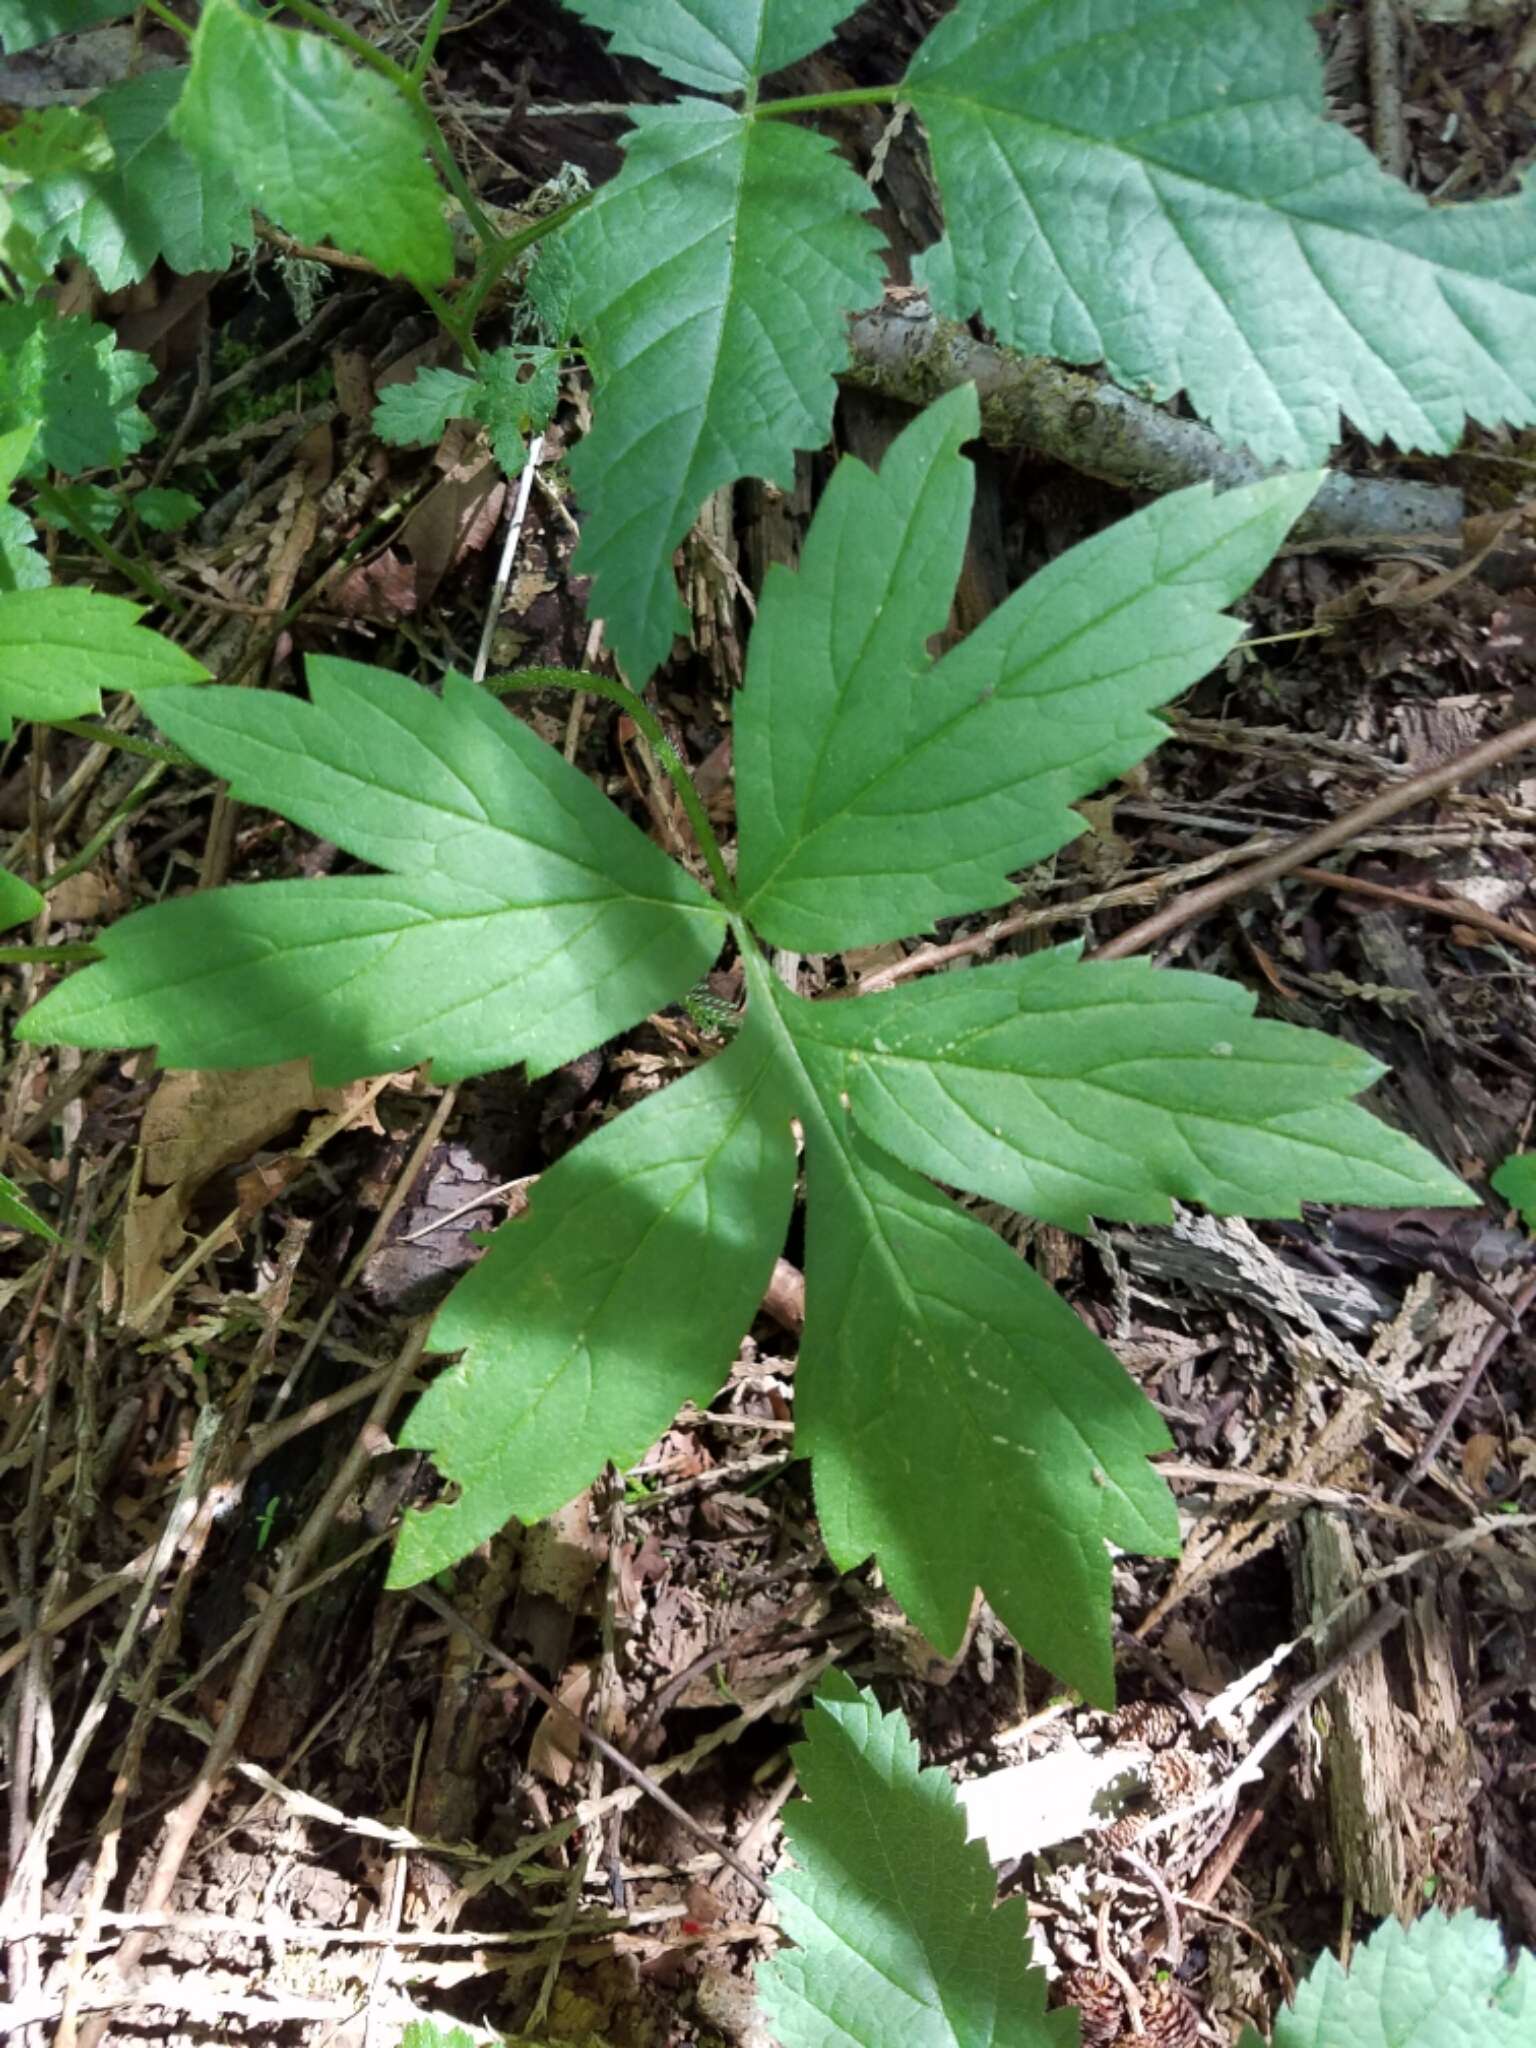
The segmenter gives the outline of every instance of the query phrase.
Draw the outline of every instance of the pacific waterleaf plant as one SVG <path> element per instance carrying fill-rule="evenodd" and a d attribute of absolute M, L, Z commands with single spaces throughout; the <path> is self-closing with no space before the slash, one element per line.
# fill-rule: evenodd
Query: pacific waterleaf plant
<path fill-rule="evenodd" d="M 402 1440 L 430 1452 L 457 1496 L 407 1519 L 392 1571 L 401 1586 L 445 1568 L 509 1519 L 547 1516 L 611 1461 L 630 1463 L 687 1402 L 711 1400 L 760 1301 L 795 1199 L 797 1124 L 805 1147 L 807 1315 L 795 1418 L 830 1554 L 845 1569 L 875 1553 L 893 1593 L 937 1645 L 958 1644 L 978 1585 L 1031 1652 L 1096 1698 L 1111 1692 L 1108 1543 L 1160 1555 L 1176 1548 L 1174 1504 L 1147 1459 L 1169 1443 L 1162 1423 L 1104 1346 L 1027 1263 L 933 1180 L 1060 1222 L 1167 1219 L 1171 1197 L 1250 1215 L 1294 1214 L 1303 1197 L 1386 1204 L 1467 1201 L 1460 1182 L 1350 1101 L 1379 1071 L 1351 1047 L 1252 1016 L 1251 997 L 1217 980 L 1054 952 L 851 1001 L 809 1002 L 778 982 L 759 945 L 838 952 L 999 901 L 1018 865 L 1062 846 L 1083 827 L 1069 804 L 1149 752 L 1163 729 L 1150 713 L 1223 658 L 1241 632 L 1225 611 L 1273 555 L 1318 479 L 1286 476 L 1219 497 L 1202 487 L 1165 499 L 1054 563 L 937 664 L 924 645 L 945 619 L 969 516 L 977 400 L 968 388 L 929 408 L 893 445 L 879 474 L 842 462 L 813 521 L 799 573 L 774 569 L 763 592 L 736 729 L 740 875 L 730 878 L 692 788 L 684 789 L 716 886 L 711 897 L 489 694 L 451 676 L 440 699 L 399 678 L 326 657 L 309 662 L 310 701 L 228 687 L 158 693 L 149 708 L 171 738 L 233 787 L 383 871 L 203 893 L 142 910 L 102 936 L 104 959 L 58 987 L 21 1024 L 24 1037 L 106 1047 L 155 1041 L 166 1065 L 249 1066 L 309 1054 L 322 1085 L 429 1059 L 443 1081 L 523 1060 L 538 1075 L 684 995 L 732 934 L 746 967 L 747 1013 L 727 1048 L 560 1159 L 438 1316 L 434 1346 L 462 1353 L 410 1414 Z"/>

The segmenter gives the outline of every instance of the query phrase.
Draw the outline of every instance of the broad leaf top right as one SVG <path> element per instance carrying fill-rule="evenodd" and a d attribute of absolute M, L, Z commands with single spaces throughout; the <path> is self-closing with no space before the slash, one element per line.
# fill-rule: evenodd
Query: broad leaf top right
<path fill-rule="evenodd" d="M 903 90 L 925 124 L 946 209 L 948 238 L 926 256 L 922 273 L 939 308 L 960 319 L 979 311 L 1002 341 L 1075 362 L 1103 361 L 1119 382 L 1163 398 L 1182 388 L 1224 438 L 1247 445 L 1261 460 L 1299 464 L 1324 457 L 1345 415 L 1368 436 L 1428 450 L 1452 446 L 1468 417 L 1526 423 L 1536 414 L 1536 187 L 1503 199 L 1437 208 L 1381 169 L 1364 144 L 1323 114 L 1322 58 L 1302 0 L 965 0 L 919 49 Z"/>

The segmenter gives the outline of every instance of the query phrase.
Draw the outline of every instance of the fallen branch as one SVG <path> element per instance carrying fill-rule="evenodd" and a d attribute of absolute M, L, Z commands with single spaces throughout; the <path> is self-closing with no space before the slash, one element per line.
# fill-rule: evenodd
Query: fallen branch
<path fill-rule="evenodd" d="M 978 341 L 963 324 L 938 318 L 922 293 L 891 292 L 880 307 L 849 322 L 853 361 L 846 378 L 863 388 L 919 406 L 969 381 L 978 386 L 985 439 L 1001 446 L 1025 445 L 1125 489 L 1161 493 L 1207 480 L 1226 490 L 1269 474 L 1250 454 L 1230 448 L 1201 423 L 1181 418 L 1083 372 Z M 1451 488 L 1333 473 L 1294 530 L 1295 540 L 1458 538 L 1464 509 L 1461 493 Z"/>
<path fill-rule="evenodd" d="M 1114 938 L 1088 957 L 1100 960 L 1122 958 L 1144 950 L 1226 902 L 1305 867 L 1397 815 L 1491 769 L 1536 745 L 1536 719 L 1529 719 L 1485 741 L 1454 758 L 1396 784 L 1362 806 L 1293 841 L 1251 865 L 1219 877 L 1183 895 Z"/>

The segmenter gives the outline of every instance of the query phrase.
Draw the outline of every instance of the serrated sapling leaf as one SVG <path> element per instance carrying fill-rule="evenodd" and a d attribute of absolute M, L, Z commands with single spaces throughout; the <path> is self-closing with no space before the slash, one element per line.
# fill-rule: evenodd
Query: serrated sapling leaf
<path fill-rule="evenodd" d="M 71 474 L 120 462 L 152 438 L 153 425 L 133 401 L 156 374 L 153 364 L 142 353 L 118 349 L 109 329 L 81 318 L 62 316 L 49 304 L 0 304 L 0 432 L 36 422 L 37 430 L 30 471 L 49 466 Z"/>
<path fill-rule="evenodd" d="M 372 423 L 377 436 L 393 446 L 435 446 L 452 420 L 473 417 L 473 407 L 479 387 L 476 378 L 437 365 L 420 368 L 413 377 L 387 385 L 379 392 Z"/>
<path fill-rule="evenodd" d="M 1045 2011 L 1046 1976 L 1034 1967 L 1027 1903 L 1019 1896 L 1000 1904 L 985 1848 L 967 1838 L 967 1820 L 945 1770 L 919 1767 L 918 1751 L 900 1712 L 884 1713 L 873 1696 L 834 1670 L 823 1680 L 793 1756 L 802 1794 L 785 1809 L 784 1827 L 794 1867 L 778 1871 L 771 1887 L 793 1949 L 781 1950 L 757 1971 L 758 1998 L 780 2048 L 955 2048 L 1077 2048 L 1078 2019 L 1072 2010 Z"/>
<path fill-rule="evenodd" d="M 1407 1928 L 1387 1919 L 1354 1952 L 1348 1972 L 1326 1954 L 1297 1988 L 1294 2003 L 1277 2014 L 1271 2048 L 1529 2048 L 1536 2037 L 1536 1956 L 1521 1950 L 1512 1969 L 1498 1925 L 1467 1909 L 1450 1917 L 1431 1910 Z M 1252 2028 L 1245 2033 L 1243 2048 L 1263 2048 Z"/>
<path fill-rule="evenodd" d="M 208 674 L 199 661 L 165 637 L 139 624 L 144 607 L 80 587 L 12 590 L 0 595 L 0 736 L 8 735 L 13 718 L 45 720 L 81 717 L 101 710 L 101 690 L 131 691 L 140 696 L 202 681 Z"/>
<path fill-rule="evenodd" d="M 1509 1156 L 1491 1177 L 1491 1186 L 1509 1205 L 1517 1210 L 1527 1229 L 1536 1234 L 1536 1153 L 1524 1153 Z"/>
<path fill-rule="evenodd" d="M 143 525 L 154 532 L 170 534 L 180 531 L 198 517 L 202 509 L 200 500 L 184 490 L 163 487 L 148 487 L 134 494 L 131 501 L 132 510 Z"/>
<path fill-rule="evenodd" d="M 1438 206 L 1382 169 L 1364 142 L 1324 115 L 1323 65 L 1306 0 L 1072 0 L 961 0 L 920 46 L 901 89 L 927 131 L 950 234 L 918 265 L 940 310 L 963 321 L 979 310 L 1001 340 L 1029 353 L 1105 364 L 1119 383 L 1163 399 L 1182 388 L 1221 435 L 1269 463 L 1323 460 L 1347 416 L 1366 436 L 1424 450 L 1454 447 L 1468 419 L 1526 424 L 1536 417 L 1536 180 L 1507 197 Z"/>
<path fill-rule="evenodd" d="M 453 255 L 442 190 L 423 153 L 423 135 L 394 84 L 357 65 L 333 42 L 250 15 L 234 0 L 205 0 L 193 42 L 191 74 L 173 119 L 174 133 L 199 162 L 236 182 L 274 222 L 305 242 L 331 241 L 418 285 L 436 286 L 452 274 Z"/>
<path fill-rule="evenodd" d="M 1317 489 L 1318 475 L 1283 476 L 1216 497 L 1206 485 L 1171 494 L 1058 557 L 936 664 L 925 652 L 927 639 L 944 625 L 968 530 L 973 471 L 959 449 L 980 430 L 976 389 L 968 384 L 928 407 L 887 451 L 878 477 L 856 460 L 838 464 L 796 570 L 770 569 L 748 653 L 747 684 L 737 710 L 737 778 L 743 910 L 773 944 L 809 952 L 880 943 L 1008 897 L 1012 874 L 1055 851 L 1087 828 L 1069 806 L 1149 754 L 1167 730 L 1151 713 L 1215 666 L 1243 634 L 1225 608 L 1251 585 Z"/>
<path fill-rule="evenodd" d="M 584 20 L 608 33 L 616 50 L 645 59 L 667 76 L 703 92 L 727 95 L 750 90 L 762 76 L 787 66 L 818 48 L 853 9 L 854 0 L 650 0 L 642 11 L 629 0 L 569 0 Z"/>
<path fill-rule="evenodd" d="M 828 1095 L 847 1095 L 855 1120 L 876 1143 L 932 1176 L 1066 1229 L 1083 1231 L 1093 1218 L 1150 1224 L 1170 1221 L 1172 1197 L 1228 1216 L 1296 1216 L 1302 1199 L 1382 1207 L 1476 1203 L 1469 1189 L 1418 1146 L 1350 1100 L 1382 1075 L 1380 1065 L 1341 1039 L 1254 1017 L 1255 995 L 1238 985 L 1207 974 L 1155 972 L 1145 959 L 1084 964 L 1076 943 L 848 1002 L 820 1003 L 799 1012 L 798 1036 Z"/>
<path fill-rule="evenodd" d="M 310 658 L 311 700 L 230 687 L 177 692 L 155 702 L 154 717 L 177 744 L 228 779 L 236 799 L 274 809 L 387 872 L 217 890 L 142 909 L 102 935 L 103 959 L 54 990 L 18 1027 L 25 1033 L 93 1046 L 156 1043 L 167 1066 L 250 1067 L 308 1055 L 321 1086 L 430 1059 L 440 1080 L 525 1061 L 537 1075 L 626 1028 L 688 987 L 712 964 L 725 927 L 722 910 L 579 773 L 475 684 L 450 673 L 440 699 L 402 678 L 334 657 Z"/>
<path fill-rule="evenodd" d="M 576 568 L 594 578 L 591 602 L 628 673 L 638 682 L 649 676 L 687 624 L 670 561 L 709 492 L 750 473 L 790 485 L 796 449 L 821 445 L 830 429 L 837 371 L 849 360 L 843 314 L 880 296 L 879 235 L 863 217 L 872 203 L 869 190 L 823 136 L 776 122 L 759 123 L 714 102 L 693 100 L 635 110 L 623 168 L 562 237 L 576 272 L 571 309 L 595 378 L 594 427 L 571 452 L 572 475 L 586 510 Z"/>
<path fill-rule="evenodd" d="M 465 1355 L 436 1381 L 408 1417 L 401 1443 L 430 1451 L 439 1470 L 460 1487 L 455 1502 L 408 1515 L 391 1565 L 390 1584 L 412 1585 L 458 1559 L 506 1523 L 509 1501 L 526 1521 L 546 1516 L 588 1485 L 604 1458 L 626 1466 L 663 1432 L 685 1402 L 713 1399 L 762 1298 L 783 1242 L 795 1185 L 795 1154 L 772 1039 L 749 1022 L 726 1051 L 599 1130 L 542 1175 L 532 1192 L 529 1214 L 501 1231 L 479 1264 L 458 1286 L 433 1326 L 432 1347 Z"/>
<path fill-rule="evenodd" d="M 253 238 L 250 209 L 234 171 L 216 158 L 193 155 L 173 132 L 171 123 L 189 73 L 183 68 L 168 68 L 142 74 L 109 88 L 90 103 L 90 115 L 103 125 L 108 144 L 105 161 L 64 164 L 33 178 L 12 200 L 16 217 L 34 238 L 42 260 L 52 266 L 68 248 L 89 265 L 104 289 L 112 292 L 146 277 L 158 259 L 183 273 L 226 270 L 235 249 L 249 247 Z"/>

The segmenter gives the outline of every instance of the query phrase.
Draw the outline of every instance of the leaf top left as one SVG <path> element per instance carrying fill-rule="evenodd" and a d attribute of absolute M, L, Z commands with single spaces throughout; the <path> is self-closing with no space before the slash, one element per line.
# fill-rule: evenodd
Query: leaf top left
<path fill-rule="evenodd" d="M 409 108 L 390 82 L 357 66 L 333 43 L 250 16 L 233 0 L 206 0 L 194 40 L 191 74 L 173 122 L 174 131 L 201 164 L 228 172 L 272 220 L 305 242 L 332 241 L 371 260 L 386 275 L 398 274 L 419 285 L 437 286 L 452 273 L 454 255 L 440 187 L 423 155 L 423 136 Z"/>
<path fill-rule="evenodd" d="M 21 1023 L 24 1037 L 100 1047 L 156 1043 L 166 1066 L 247 1067 L 309 1056 L 321 1086 L 431 1060 L 440 1080 L 525 1061 L 537 1075 L 627 1027 L 687 989 L 712 964 L 724 927 L 721 909 L 572 766 L 476 685 L 450 674 L 440 699 L 405 679 L 333 657 L 308 662 L 312 701 L 225 686 L 157 697 L 153 715 L 173 740 L 228 780 L 237 799 L 274 810 L 386 872 L 264 883 L 172 900 L 138 912 L 102 935 L 103 959 L 54 989 Z"/>

